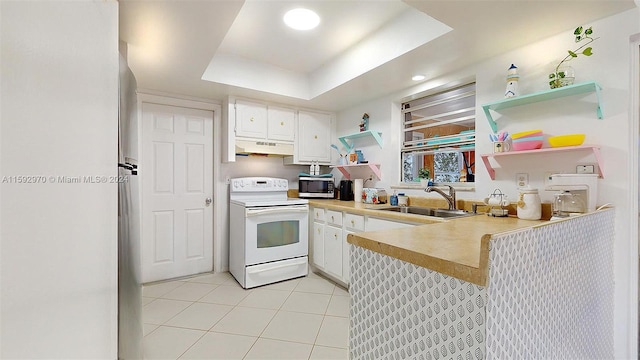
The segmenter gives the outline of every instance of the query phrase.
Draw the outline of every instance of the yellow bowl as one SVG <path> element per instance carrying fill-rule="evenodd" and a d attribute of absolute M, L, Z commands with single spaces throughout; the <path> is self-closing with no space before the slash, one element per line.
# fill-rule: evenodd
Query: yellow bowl
<path fill-rule="evenodd" d="M 514 139 L 518 139 L 523 137 L 532 136 L 538 136 L 542 135 L 542 130 L 538 130 L 533 130 L 511 134 L 511 138 Z"/>
<path fill-rule="evenodd" d="M 548 138 L 549 143 L 551 147 L 555 147 L 576 146 L 581 145 L 585 139 L 585 134 L 570 134 L 566 135 L 554 136 Z"/>

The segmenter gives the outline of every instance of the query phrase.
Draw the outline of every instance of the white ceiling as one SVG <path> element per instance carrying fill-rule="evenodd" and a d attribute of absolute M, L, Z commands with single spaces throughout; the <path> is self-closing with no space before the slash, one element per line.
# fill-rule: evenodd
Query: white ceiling
<path fill-rule="evenodd" d="M 120 0 L 120 39 L 128 43 L 128 61 L 141 89 L 221 100 L 228 95 L 251 97 L 287 104 L 336 111 L 416 85 L 410 79 L 416 72 L 428 75 L 427 81 L 520 46 L 634 7 L 634 0 L 555 1 L 545 0 L 458 1 L 454 0 L 388 0 L 346 1 L 336 0 L 266 1 L 262 0 L 160 1 Z M 319 28 L 305 32 L 296 32 L 285 27 L 281 20 L 285 11 L 297 6 L 315 9 L 322 18 Z"/>

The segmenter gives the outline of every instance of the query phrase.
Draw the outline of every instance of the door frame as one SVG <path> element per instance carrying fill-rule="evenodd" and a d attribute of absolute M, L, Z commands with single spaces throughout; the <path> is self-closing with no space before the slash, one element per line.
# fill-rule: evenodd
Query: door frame
<path fill-rule="evenodd" d="M 218 224 L 220 215 L 224 210 L 222 206 L 226 200 L 221 198 L 222 188 L 215 176 L 220 173 L 222 141 L 221 125 L 222 107 L 221 103 L 206 99 L 183 96 L 172 94 L 156 92 L 151 90 L 138 89 L 137 94 L 137 104 L 138 118 L 142 120 L 142 103 L 148 103 L 180 107 L 209 111 L 213 111 L 213 167 L 212 171 L 213 183 L 213 187 L 212 191 L 213 197 L 213 255 L 213 267 L 212 271 L 218 272 L 223 271 L 222 266 L 223 262 L 221 253 L 222 233 L 225 227 Z M 141 139 L 142 129 L 142 121 L 138 121 L 138 154 L 142 154 L 142 143 Z M 142 192 L 140 192 L 139 204 L 142 200 Z M 142 220 L 142 214 L 140 214 L 140 224 Z"/>

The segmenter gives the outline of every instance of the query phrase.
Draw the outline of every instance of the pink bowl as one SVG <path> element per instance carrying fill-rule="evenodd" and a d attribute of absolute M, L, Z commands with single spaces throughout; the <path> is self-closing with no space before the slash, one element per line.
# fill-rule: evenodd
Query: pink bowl
<path fill-rule="evenodd" d="M 541 148 L 543 144 L 543 140 L 539 139 L 532 139 L 534 140 L 518 141 L 512 141 L 512 150 L 517 151 L 539 149 Z M 527 138 L 522 138 L 520 139 L 524 140 Z"/>

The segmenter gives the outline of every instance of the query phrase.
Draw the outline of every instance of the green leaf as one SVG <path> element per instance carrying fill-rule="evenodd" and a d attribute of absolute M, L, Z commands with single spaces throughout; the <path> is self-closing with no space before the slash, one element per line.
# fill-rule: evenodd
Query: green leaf
<path fill-rule="evenodd" d="M 578 56 L 575 52 L 569 50 L 568 52 L 570 56 L 574 58 Z"/>
<path fill-rule="evenodd" d="M 574 34 L 575 35 L 580 35 L 582 33 L 583 29 L 582 25 L 581 27 L 580 25 L 579 27 L 575 29 Z"/>
<path fill-rule="evenodd" d="M 563 71 L 559 71 L 558 73 L 558 77 L 560 78 L 564 78 L 565 76 L 565 72 Z"/>
<path fill-rule="evenodd" d="M 593 27 L 589 27 L 589 28 L 585 30 L 585 34 L 587 35 L 591 35 L 593 33 L 592 28 Z"/>
<path fill-rule="evenodd" d="M 555 73 L 551 73 L 550 75 L 549 73 L 549 79 L 554 79 L 555 77 Z"/>
<path fill-rule="evenodd" d="M 587 56 L 591 56 L 592 54 L 592 47 L 587 47 L 589 48 L 584 49 L 582 52 L 583 55 Z"/>
<path fill-rule="evenodd" d="M 582 38 L 579 34 L 577 37 L 576 35 L 575 42 L 578 42 L 582 40 Z"/>

